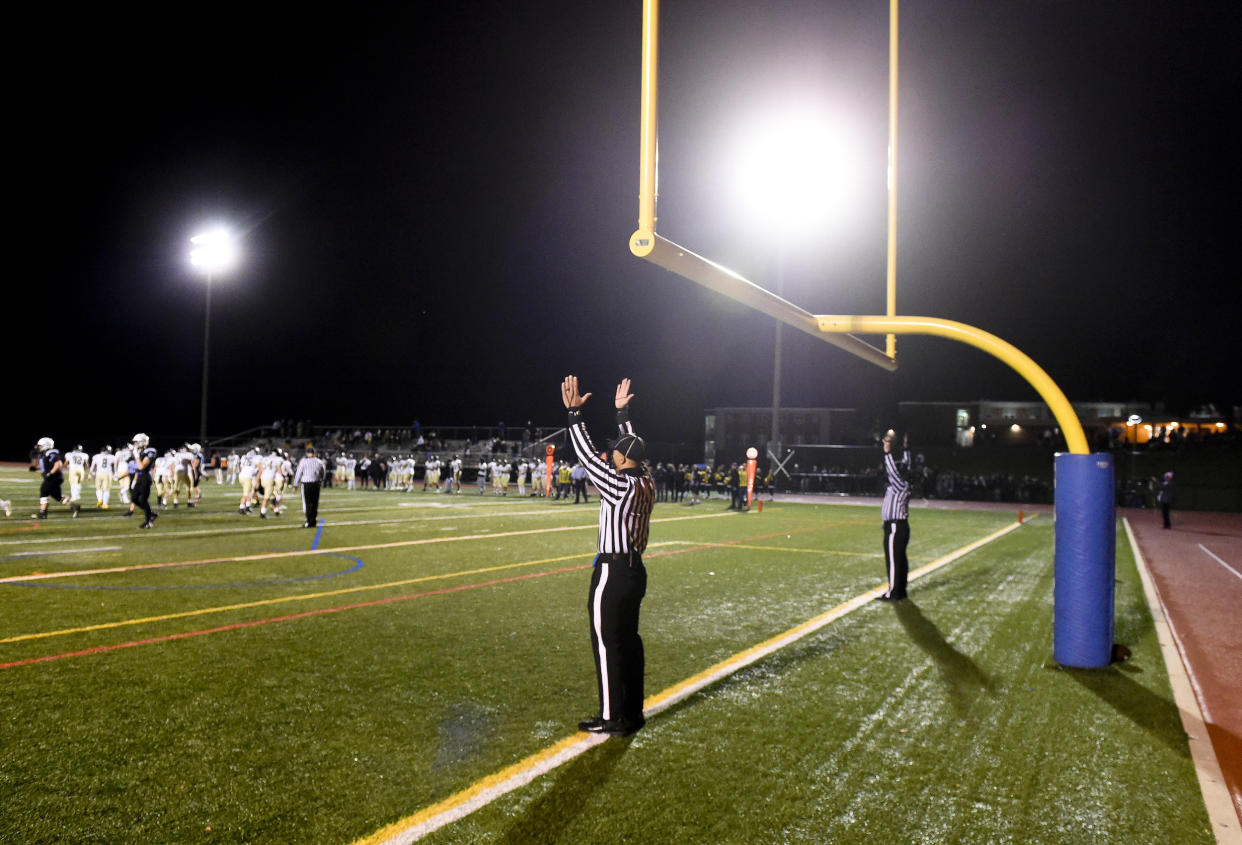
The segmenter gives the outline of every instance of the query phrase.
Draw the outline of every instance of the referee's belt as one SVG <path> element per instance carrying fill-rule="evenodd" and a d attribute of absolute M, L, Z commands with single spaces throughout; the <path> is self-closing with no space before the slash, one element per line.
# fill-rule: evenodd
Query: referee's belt
<path fill-rule="evenodd" d="M 625 553 L 613 553 L 601 552 L 597 554 L 596 563 L 600 562 L 616 564 L 624 564 L 630 566 L 637 564 L 642 566 L 642 556 L 640 552 L 632 551 Z"/>

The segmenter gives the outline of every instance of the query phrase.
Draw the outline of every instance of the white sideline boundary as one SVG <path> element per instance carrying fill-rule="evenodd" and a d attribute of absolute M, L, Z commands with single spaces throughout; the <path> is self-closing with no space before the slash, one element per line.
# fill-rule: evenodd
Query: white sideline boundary
<path fill-rule="evenodd" d="M 577 732 L 551 746 L 475 783 L 466 789 L 356 841 L 353 845 L 408 845 L 452 822 L 462 818 L 606 741 L 610 737 Z M 695 693 L 797 641 L 867 604 L 885 591 L 885 584 L 865 592 L 771 639 L 738 653 L 692 677 L 647 698 L 644 704 L 644 715 L 649 718 L 688 698 Z M 907 579 L 912 582 L 918 580 L 1020 527 L 1025 522 L 1014 522 L 911 572 Z"/>
<path fill-rule="evenodd" d="M 1213 832 L 1219 845 L 1242 845 L 1242 830 L 1217 757 L 1208 732 L 1201 691 L 1185 656 L 1185 648 L 1173 625 L 1127 518 L 1123 517 L 1123 522 L 1152 617 L 1176 704 L 1188 739 L 1189 748 Z"/>

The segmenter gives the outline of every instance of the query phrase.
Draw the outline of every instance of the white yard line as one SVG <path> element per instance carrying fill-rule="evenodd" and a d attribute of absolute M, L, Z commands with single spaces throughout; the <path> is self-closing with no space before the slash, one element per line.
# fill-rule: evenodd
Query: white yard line
<path fill-rule="evenodd" d="M 7 557 L 8 560 L 32 557 L 41 557 L 55 555 L 96 553 L 100 552 L 119 551 L 123 548 L 119 546 L 104 546 L 79 549 L 57 549 L 18 553 Z"/>

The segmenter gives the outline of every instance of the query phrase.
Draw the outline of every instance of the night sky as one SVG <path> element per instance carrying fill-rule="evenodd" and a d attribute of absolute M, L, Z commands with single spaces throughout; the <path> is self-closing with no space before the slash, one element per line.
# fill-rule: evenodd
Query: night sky
<path fill-rule="evenodd" d="M 12 386 L 0 426 L 0 458 L 23 458 L 39 435 L 70 442 L 144 430 L 156 440 L 198 432 L 205 286 L 187 264 L 188 238 L 208 222 L 226 222 L 243 237 L 244 263 L 212 286 L 209 432 L 218 436 L 283 417 L 329 424 L 560 424 L 559 379 L 572 371 L 595 393 L 593 420 L 606 421 L 616 380 L 633 377 L 636 424 L 658 441 L 700 440 L 704 407 L 770 404 L 774 322 L 629 254 L 637 217 L 641 2 L 560 2 L 367 5 L 347 12 L 204 7 L 202 21 L 105 10 L 25 12 L 10 26 L 43 55 L 10 78 L 9 203 L 17 234 L 10 260 L 4 355 Z M 1173 407 L 1239 404 L 1238 353 L 1239 6 L 1232 2 L 935 0 L 902 4 L 900 63 L 899 313 L 961 320 L 1007 339 L 1041 364 L 1072 400 L 1161 400 Z M 779 263 L 788 299 L 816 313 L 884 313 L 888 3 L 665 0 L 662 29 L 659 228 L 663 235 L 772 288 Z M 782 245 L 751 222 L 731 194 L 730 149 L 767 102 L 800 98 L 840 115 L 862 152 L 855 167 L 865 188 L 832 230 Z M 892 375 L 798 332 L 785 331 L 784 405 L 851 407 L 882 414 L 900 400 L 1037 399 L 1026 382 L 980 351 L 935 338 L 899 338 L 900 370 Z"/>

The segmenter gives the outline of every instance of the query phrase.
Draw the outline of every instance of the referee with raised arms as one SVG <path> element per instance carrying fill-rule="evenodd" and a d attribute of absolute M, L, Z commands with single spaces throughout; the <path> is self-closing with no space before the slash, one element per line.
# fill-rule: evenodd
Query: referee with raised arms
<path fill-rule="evenodd" d="M 893 446 L 897 434 L 891 429 L 883 437 L 884 463 L 887 485 L 882 504 L 882 515 L 884 534 L 884 549 L 889 586 L 887 591 L 878 598 L 882 601 L 899 601 L 907 598 L 908 559 L 907 552 L 910 535 L 908 519 L 908 505 L 911 492 L 909 439 L 907 434 L 903 439 L 903 452 L 900 461 L 893 456 Z"/>
<path fill-rule="evenodd" d="M 568 430 L 575 453 L 601 497 L 597 555 L 594 562 L 588 604 L 591 640 L 600 704 L 600 714 L 578 723 L 581 731 L 629 736 L 643 727 L 644 651 L 638 629 L 640 606 L 646 591 L 647 575 L 641 556 L 647 544 L 656 484 L 645 462 L 645 444 L 629 423 L 630 378 L 622 379 L 615 392 L 619 437 L 612 446 L 610 463 L 603 460 L 591 440 L 581 416 L 581 407 L 592 394 L 580 394 L 577 377 L 570 375 L 562 383 L 562 400 L 569 413 Z"/>

